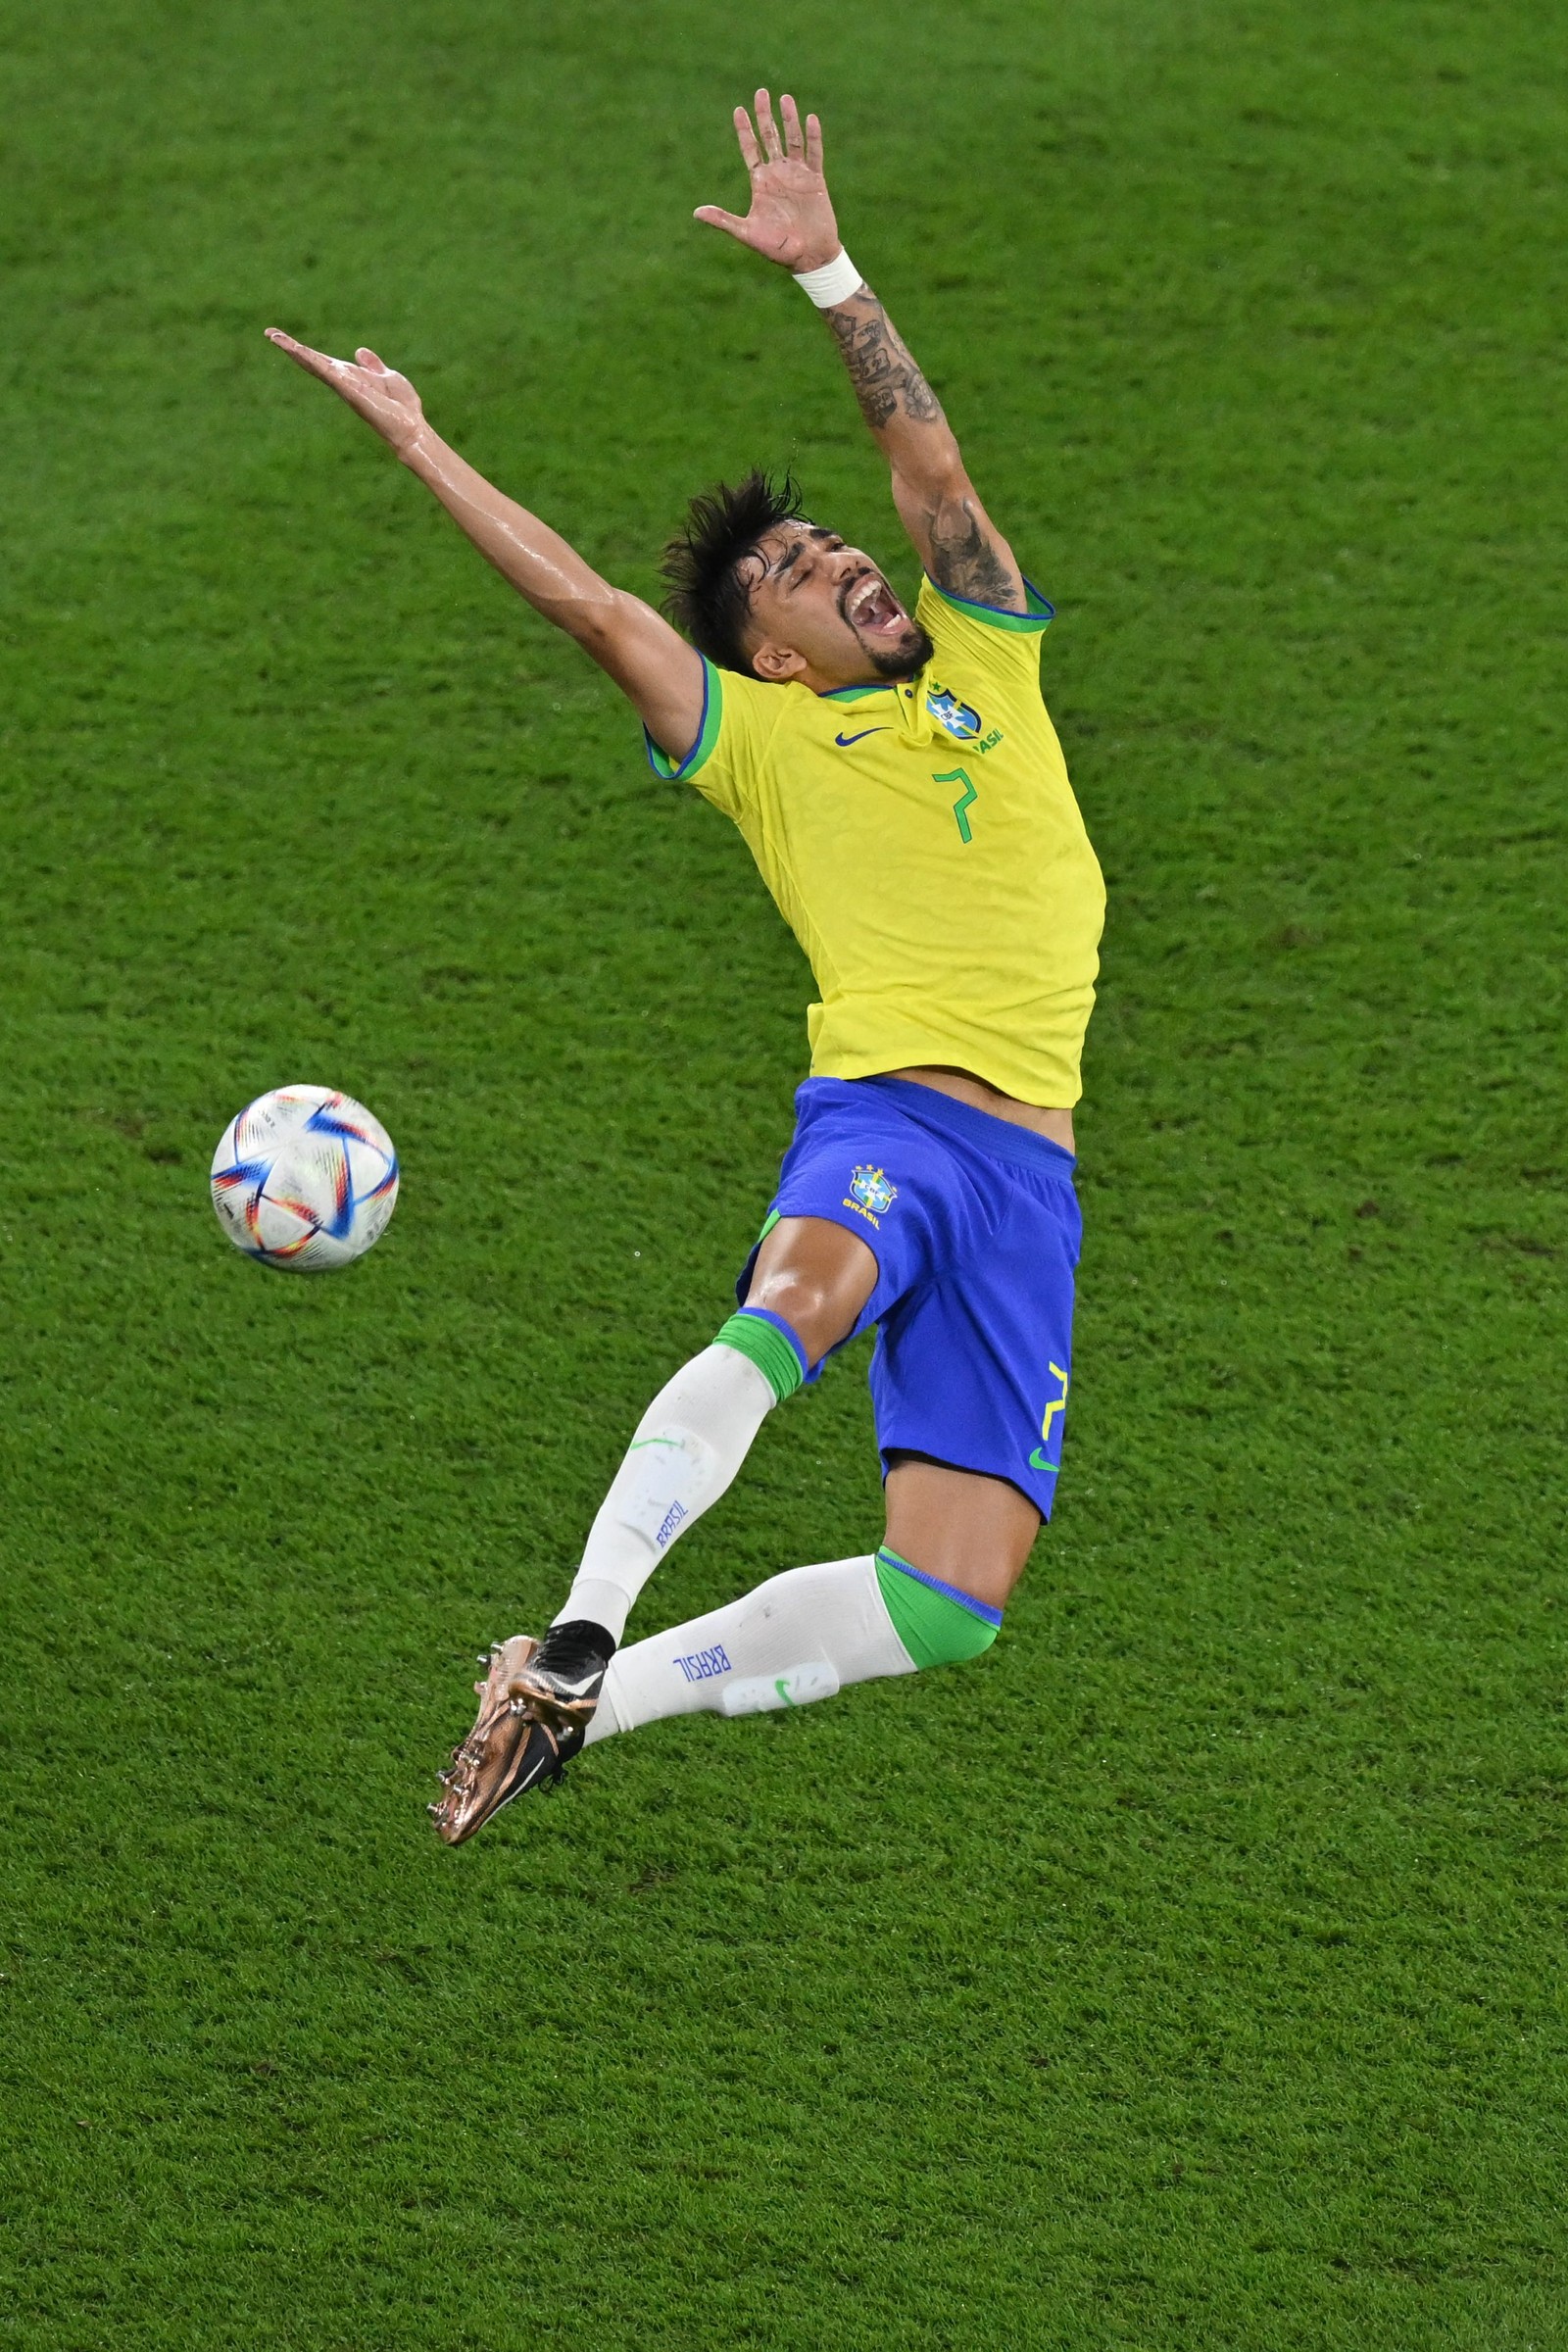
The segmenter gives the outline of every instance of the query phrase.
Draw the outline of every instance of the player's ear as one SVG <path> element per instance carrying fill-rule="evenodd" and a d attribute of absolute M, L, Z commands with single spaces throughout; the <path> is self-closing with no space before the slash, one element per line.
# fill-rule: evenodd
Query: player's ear
<path fill-rule="evenodd" d="M 801 675 L 808 666 L 806 658 L 795 649 L 780 645 L 770 640 L 765 640 L 752 653 L 752 664 L 755 675 L 764 682 L 787 682 Z"/>

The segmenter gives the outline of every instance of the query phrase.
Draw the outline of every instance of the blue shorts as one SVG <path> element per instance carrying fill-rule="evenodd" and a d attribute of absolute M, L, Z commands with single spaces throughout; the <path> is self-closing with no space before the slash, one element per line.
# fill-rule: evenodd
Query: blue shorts
<path fill-rule="evenodd" d="M 784 1160 L 770 1217 L 822 1217 L 858 1234 L 876 1254 L 878 1278 L 853 1334 L 878 1326 L 869 1378 L 885 1476 L 891 1455 L 906 1451 L 1007 1480 L 1049 1518 L 1059 1465 L 1070 1369 L 1071 1319 L 1082 1221 L 1072 1181 L 1073 1155 L 1046 1139 L 912 1081 L 877 1077 L 855 1080 L 809 1078 L 796 1092 L 797 1129 Z M 736 1288 L 743 1304 L 756 1256 L 755 1250 Z"/>

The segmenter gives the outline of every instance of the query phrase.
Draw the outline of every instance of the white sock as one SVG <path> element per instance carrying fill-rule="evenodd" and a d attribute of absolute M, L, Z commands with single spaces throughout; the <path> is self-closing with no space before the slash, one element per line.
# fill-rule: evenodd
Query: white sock
<path fill-rule="evenodd" d="M 586 1738 L 588 1743 L 668 1716 L 704 1710 L 735 1715 L 808 1703 L 861 1680 L 914 1672 L 915 1663 L 893 1626 L 871 1554 L 786 1571 L 722 1608 L 617 1651 L 611 1664 Z"/>
<path fill-rule="evenodd" d="M 605 1627 L 618 1643 L 631 1606 L 671 1543 L 729 1488 L 776 1396 L 775 1388 L 754 1360 L 733 1346 L 714 1343 L 683 1367 L 650 1404 L 594 1522 L 571 1591 L 554 1623 L 587 1618 Z"/>

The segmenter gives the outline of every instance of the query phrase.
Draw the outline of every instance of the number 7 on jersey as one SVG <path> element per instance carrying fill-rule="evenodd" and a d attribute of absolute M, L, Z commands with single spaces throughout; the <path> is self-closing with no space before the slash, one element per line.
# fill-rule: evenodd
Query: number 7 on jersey
<path fill-rule="evenodd" d="M 976 789 L 966 770 L 961 767 L 932 776 L 937 783 L 960 782 L 965 789 L 952 807 L 962 843 L 968 844 L 973 836 L 966 811 L 977 798 Z"/>

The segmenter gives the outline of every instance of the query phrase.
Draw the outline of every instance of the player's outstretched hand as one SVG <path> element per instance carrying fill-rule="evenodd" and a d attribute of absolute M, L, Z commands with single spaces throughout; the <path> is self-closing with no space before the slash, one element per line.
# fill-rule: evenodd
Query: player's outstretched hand
<path fill-rule="evenodd" d="M 798 272 L 819 268 L 832 261 L 840 251 L 840 239 L 823 173 L 821 128 L 816 115 L 808 115 L 803 125 L 794 98 L 782 95 L 783 139 L 773 117 L 769 91 L 760 88 L 755 95 L 756 131 L 745 107 L 735 109 L 734 122 L 741 153 L 751 176 L 751 205 L 745 219 L 710 204 L 696 209 L 696 220 L 722 229 L 776 264 Z"/>
<path fill-rule="evenodd" d="M 306 346 L 278 328 L 268 328 L 268 339 L 304 368 L 333 388 L 396 452 L 403 453 L 417 435 L 424 419 L 419 397 L 408 378 L 388 368 L 369 348 L 359 348 L 353 362 L 337 359 Z"/>

